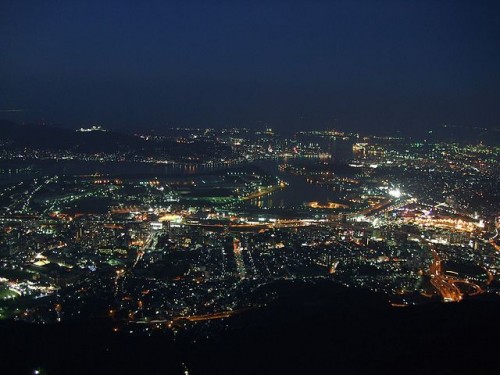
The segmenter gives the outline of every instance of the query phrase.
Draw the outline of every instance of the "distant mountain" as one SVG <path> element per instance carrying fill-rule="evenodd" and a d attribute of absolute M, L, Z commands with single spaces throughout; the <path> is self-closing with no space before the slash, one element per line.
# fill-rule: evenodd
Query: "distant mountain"
<path fill-rule="evenodd" d="M 82 132 L 45 125 L 27 124 L 18 124 L 7 121 L 0 121 L 0 139 L 11 141 L 14 146 L 19 147 L 27 147 L 43 149 L 64 150 L 68 150 L 86 152 L 91 152 L 116 151 L 128 149 L 139 149 L 144 147 L 145 141 L 140 138 L 125 134 L 108 131 L 104 132 L 102 131 Z"/>
<path fill-rule="evenodd" d="M 151 141 L 132 135 L 111 131 L 97 131 L 81 132 L 47 125 L 25 124 L 18 124 L 0 119 L 0 141 L 7 143 L 9 148 L 16 149 L 30 148 L 52 150 L 67 150 L 79 153 L 99 153 L 130 152 L 138 156 L 155 156 L 170 157 L 177 160 L 187 158 L 194 161 L 198 159 L 202 161 L 218 155 L 222 157 L 230 154 L 231 150 L 228 146 L 216 142 L 196 141 L 188 146 L 176 142 L 174 138 Z"/>

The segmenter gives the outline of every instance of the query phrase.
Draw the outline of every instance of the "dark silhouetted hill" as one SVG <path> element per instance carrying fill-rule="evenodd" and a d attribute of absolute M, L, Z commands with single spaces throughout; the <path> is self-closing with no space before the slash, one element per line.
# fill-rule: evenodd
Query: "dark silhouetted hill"
<path fill-rule="evenodd" d="M 94 153 L 104 153 L 127 152 L 137 156 L 155 156 L 170 157 L 181 160 L 185 158 L 195 161 L 202 161 L 215 155 L 223 157 L 229 155 L 231 150 L 228 146 L 214 142 L 198 141 L 188 145 L 178 143 L 173 139 L 163 139 L 159 141 L 147 141 L 137 136 L 111 131 L 102 131 L 80 132 L 48 125 L 26 124 L 18 124 L 0 119 L 0 140 L 13 149 L 22 149 L 26 147 L 36 149 L 59 151 L 64 150 L 85 154 Z"/>
<path fill-rule="evenodd" d="M 0 334 L 3 341 L 0 373 L 27 374 L 39 365 L 49 374 L 184 374 L 185 365 L 190 375 L 209 374 L 306 374 L 321 373 L 344 374 L 493 374 L 497 372 L 496 352 L 498 347 L 500 302 L 496 299 L 475 299 L 456 304 L 431 303 L 415 307 L 390 308 L 384 298 L 362 290 L 347 289 L 328 282 L 312 284 L 283 282 L 267 287 L 261 293 L 273 293 L 278 299 L 264 307 L 248 312 L 226 321 L 225 329 L 220 326 L 210 338 L 206 338 L 206 327 L 200 326 L 191 331 L 179 333 L 174 340 L 171 334 L 144 336 L 112 333 L 112 322 L 82 322 L 40 326 L 3 322 L 0 326 Z"/>
<path fill-rule="evenodd" d="M 110 131 L 108 132 L 95 131 L 91 132 L 75 132 L 77 131 L 47 125 L 27 124 L 18 124 L 6 121 L 0 121 L 0 139 L 11 141 L 14 146 L 19 147 L 27 147 L 52 150 L 68 150 L 84 152 L 103 152 L 107 151 L 111 152 L 128 149 L 139 148 L 143 147 L 145 142 L 140 138 L 125 134 Z"/>

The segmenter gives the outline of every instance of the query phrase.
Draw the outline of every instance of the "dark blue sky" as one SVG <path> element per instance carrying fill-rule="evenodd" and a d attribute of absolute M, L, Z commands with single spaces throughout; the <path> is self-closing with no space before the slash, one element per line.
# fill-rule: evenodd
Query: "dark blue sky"
<path fill-rule="evenodd" d="M 251 126 L 266 123 L 277 128 L 330 127 L 368 131 L 391 130 L 419 126 L 431 128 L 443 123 L 492 127 L 500 127 L 500 1 L 469 1 L 244 1 L 42 1 L 3 0 L 0 6 L 0 117 L 26 121 L 43 121 L 71 127 L 94 124 L 117 129 L 158 128 L 169 126 Z M 11 109 L 23 109 L 23 112 L 4 112 Z"/>

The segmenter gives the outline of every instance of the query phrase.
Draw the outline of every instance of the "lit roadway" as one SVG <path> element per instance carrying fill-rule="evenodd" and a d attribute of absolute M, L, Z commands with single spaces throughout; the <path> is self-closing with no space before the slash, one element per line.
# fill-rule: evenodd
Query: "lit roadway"
<path fill-rule="evenodd" d="M 407 204 L 415 202 L 414 198 L 412 198 L 405 200 L 400 199 L 386 199 L 373 206 L 367 208 L 357 212 L 352 213 L 347 215 L 348 217 L 365 216 L 370 216 L 379 213 L 391 210 L 397 209 Z"/>
<path fill-rule="evenodd" d="M 240 200 L 244 201 L 259 198 L 266 195 L 270 194 L 287 186 L 283 183 L 279 183 L 281 184 L 276 185 L 266 188 L 261 188 L 261 190 L 259 190 L 250 194 L 249 195 L 240 197 Z"/>
<path fill-rule="evenodd" d="M 495 236 L 492 237 L 488 242 L 494 247 L 496 251 L 500 251 L 500 246 L 498 245 L 497 244 L 495 240 L 499 235 L 499 233 L 498 228 L 495 229 L 496 233 Z"/>
<path fill-rule="evenodd" d="M 150 249 L 155 247 L 157 243 L 158 239 L 158 232 L 154 231 L 148 235 L 148 237 L 141 248 L 137 250 L 137 256 L 131 268 L 135 268 L 138 262 L 141 260 L 147 249 Z"/>
<path fill-rule="evenodd" d="M 135 268 L 138 263 L 143 257 L 147 249 L 153 248 L 156 246 L 158 239 L 158 231 L 154 231 L 148 235 L 148 237 L 141 248 L 137 250 L 137 256 L 133 264 L 132 263 L 131 270 Z M 116 271 L 115 284 L 115 297 L 123 287 L 124 281 L 125 281 L 126 273 L 124 269 L 120 269 Z"/>
<path fill-rule="evenodd" d="M 431 250 L 433 257 L 433 262 L 430 267 L 431 284 L 435 287 L 442 297 L 445 302 L 457 302 L 462 300 L 464 294 L 456 284 L 465 284 L 475 290 L 467 295 L 476 295 L 481 293 L 484 291 L 477 285 L 467 280 L 458 278 L 443 274 L 442 269 L 441 260 L 436 250 L 431 246 Z"/>
<path fill-rule="evenodd" d="M 236 310 L 231 310 L 205 314 L 197 315 L 177 316 L 169 319 L 161 319 L 145 320 L 133 321 L 130 323 L 145 324 L 156 324 L 167 323 L 170 327 L 174 324 L 182 320 L 186 320 L 194 322 L 223 319 L 239 314 L 245 311 L 250 310 L 250 308 L 243 308 Z"/>

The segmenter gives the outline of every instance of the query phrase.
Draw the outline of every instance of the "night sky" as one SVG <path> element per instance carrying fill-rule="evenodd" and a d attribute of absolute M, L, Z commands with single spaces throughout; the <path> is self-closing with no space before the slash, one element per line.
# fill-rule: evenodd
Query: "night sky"
<path fill-rule="evenodd" d="M 72 127 L 98 124 L 113 129 L 164 128 L 178 126 L 217 127 L 235 126 L 262 127 L 266 125 L 281 129 L 320 128 L 332 127 L 363 131 L 395 131 L 418 126 L 432 128 L 444 123 L 466 126 L 500 127 L 500 1 L 270 1 L 89 1 L 38 1 L 2 0 L 0 6 L 0 117 L 17 121 L 42 122 Z"/>

